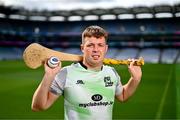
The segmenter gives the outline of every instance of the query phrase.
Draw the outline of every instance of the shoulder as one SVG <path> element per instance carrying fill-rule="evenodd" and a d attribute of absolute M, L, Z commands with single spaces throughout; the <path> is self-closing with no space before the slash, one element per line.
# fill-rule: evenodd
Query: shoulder
<path fill-rule="evenodd" d="M 65 66 L 61 69 L 57 75 L 66 74 L 70 71 L 74 70 L 74 68 L 78 68 L 79 66 L 79 64 L 77 63 L 72 63 L 72 64 Z"/>
<path fill-rule="evenodd" d="M 103 65 L 103 70 L 109 70 L 113 72 L 116 72 L 115 68 L 107 65 Z"/>
<path fill-rule="evenodd" d="M 116 76 L 116 77 L 120 77 L 115 68 L 107 65 L 105 65 L 104 64 L 103 69 L 106 73 L 110 73 Z"/>
<path fill-rule="evenodd" d="M 66 76 L 69 68 L 72 66 L 71 65 L 67 65 L 67 66 L 61 68 L 61 70 L 57 73 L 56 77 L 63 76 L 61 75 L 65 76 L 64 75 Z"/>
<path fill-rule="evenodd" d="M 78 67 L 78 63 L 72 63 L 72 64 L 65 66 L 60 70 L 60 72 L 63 71 L 67 71 L 65 70 L 72 69 L 74 67 Z"/>

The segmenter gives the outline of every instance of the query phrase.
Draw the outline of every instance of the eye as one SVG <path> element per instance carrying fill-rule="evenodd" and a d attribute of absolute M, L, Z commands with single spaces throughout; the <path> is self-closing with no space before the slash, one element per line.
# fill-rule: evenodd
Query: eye
<path fill-rule="evenodd" d="M 106 45 L 104 44 L 98 44 L 99 47 L 104 47 Z"/>
<path fill-rule="evenodd" d="M 93 47 L 93 44 L 89 44 L 87 45 L 85 46 L 87 47 Z"/>

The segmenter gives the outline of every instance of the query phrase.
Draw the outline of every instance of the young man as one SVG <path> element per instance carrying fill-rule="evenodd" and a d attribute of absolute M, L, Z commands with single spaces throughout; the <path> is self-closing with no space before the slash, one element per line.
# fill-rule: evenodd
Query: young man
<path fill-rule="evenodd" d="M 45 64 L 44 65 L 45 69 L 45 73 L 42 81 L 35 92 L 33 97 L 32 104 L 32 109 L 35 111 L 44 110 L 48 108 L 57 100 L 60 95 L 64 95 L 64 102 L 65 114 L 64 118 L 67 120 L 112 120 L 112 111 L 115 97 L 120 101 L 124 101 L 128 99 L 135 91 L 141 79 L 142 74 L 140 66 L 134 66 L 134 60 L 132 59 L 130 64 L 128 67 L 131 76 L 127 84 L 123 85 L 121 83 L 120 78 L 115 69 L 109 66 L 103 65 L 103 60 L 108 49 L 108 46 L 106 42 L 108 35 L 106 31 L 102 28 L 98 26 L 90 26 L 86 28 L 82 34 L 82 40 L 81 49 L 83 53 L 83 61 L 78 63 L 74 63 L 61 69 L 61 62 L 58 67 L 52 69 Z"/>

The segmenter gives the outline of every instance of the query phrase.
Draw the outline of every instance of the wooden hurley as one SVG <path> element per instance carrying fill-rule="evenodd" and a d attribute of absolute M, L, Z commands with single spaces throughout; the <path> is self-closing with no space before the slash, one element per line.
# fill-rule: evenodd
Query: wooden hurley
<path fill-rule="evenodd" d="M 54 56 L 58 57 L 61 61 L 82 61 L 83 59 L 84 58 L 80 55 L 66 53 L 53 50 L 43 46 L 37 43 L 32 43 L 24 50 L 23 57 L 24 61 L 29 68 L 35 69 L 41 66 L 44 62 L 45 61 L 51 57 Z M 107 58 L 105 58 L 103 62 L 105 64 L 119 64 L 126 65 L 130 64 L 131 61 L 127 60 L 119 60 Z M 135 60 L 135 65 L 140 66 L 144 65 L 144 59 L 142 58 L 140 58 Z"/>

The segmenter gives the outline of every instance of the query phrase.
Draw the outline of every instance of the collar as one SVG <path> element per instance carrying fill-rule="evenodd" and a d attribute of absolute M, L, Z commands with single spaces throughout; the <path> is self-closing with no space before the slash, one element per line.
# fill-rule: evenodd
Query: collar
<path fill-rule="evenodd" d="M 81 62 L 79 62 L 80 65 L 87 70 L 88 70 L 87 66 L 83 64 L 82 60 Z M 102 72 L 103 67 L 102 65 L 101 70 Z"/>

